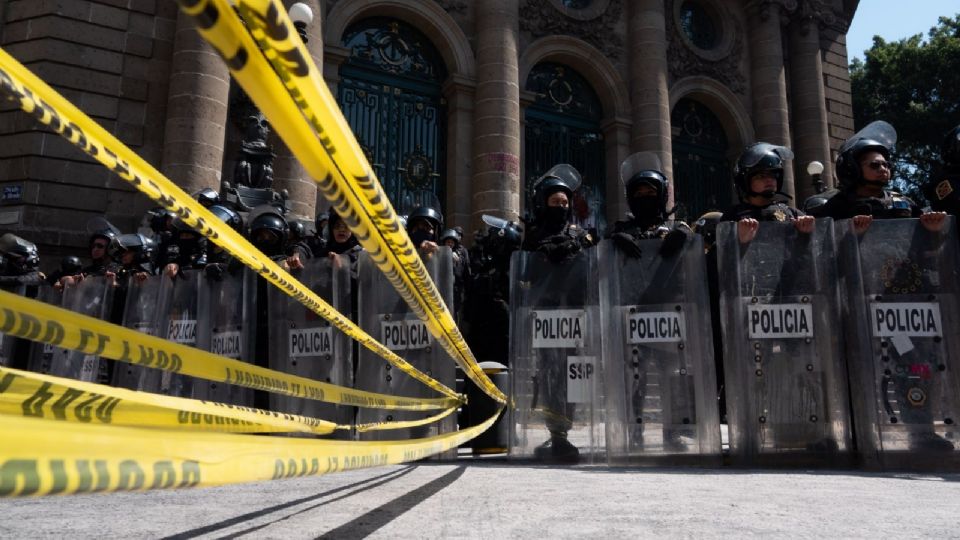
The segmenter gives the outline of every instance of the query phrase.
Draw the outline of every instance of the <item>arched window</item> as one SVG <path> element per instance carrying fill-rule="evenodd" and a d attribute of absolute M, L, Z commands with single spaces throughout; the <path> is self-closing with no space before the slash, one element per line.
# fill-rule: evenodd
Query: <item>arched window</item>
<path fill-rule="evenodd" d="M 732 203 L 732 180 L 727 156 L 728 146 L 726 135 L 720 122 L 710 109 L 693 99 L 683 98 L 678 101 L 671 114 L 673 169 L 675 188 L 675 202 L 677 206 L 677 218 L 691 222 L 707 211 L 727 209 Z"/>
<path fill-rule="evenodd" d="M 583 183 L 572 201 L 574 220 L 581 226 L 602 231 L 606 225 L 604 204 L 605 192 L 605 165 L 603 136 L 600 127 L 602 108 L 597 95 L 585 78 L 575 71 L 561 64 L 542 62 L 533 68 L 527 78 L 525 89 L 536 93 L 536 101 L 525 110 L 525 203 L 528 210 L 532 208 L 531 194 L 534 181 L 555 164 L 568 163 L 576 167 L 583 177 Z"/>
<path fill-rule="evenodd" d="M 445 103 L 441 96 L 441 85 L 447 75 L 441 56 L 429 40 L 412 26 L 394 19 L 377 17 L 362 20 L 350 26 L 344 34 L 342 45 L 350 50 L 350 59 L 341 67 L 338 100 L 342 110 L 395 208 L 402 214 L 419 205 L 445 201 L 445 124 L 446 118 Z"/>

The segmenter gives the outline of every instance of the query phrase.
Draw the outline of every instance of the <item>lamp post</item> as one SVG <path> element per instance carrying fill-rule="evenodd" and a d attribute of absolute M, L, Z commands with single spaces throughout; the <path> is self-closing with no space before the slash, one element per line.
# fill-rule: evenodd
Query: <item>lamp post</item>
<path fill-rule="evenodd" d="M 289 8 L 288 13 L 304 45 L 308 42 L 308 38 L 306 30 L 308 25 L 312 23 L 314 16 L 312 9 L 307 5 L 301 2 L 297 2 Z"/>
<path fill-rule="evenodd" d="M 818 161 L 813 161 L 808 164 L 806 169 L 808 174 L 811 176 L 811 181 L 817 195 L 825 191 L 825 185 L 821 178 L 822 173 L 824 170 L 824 165 Z"/>

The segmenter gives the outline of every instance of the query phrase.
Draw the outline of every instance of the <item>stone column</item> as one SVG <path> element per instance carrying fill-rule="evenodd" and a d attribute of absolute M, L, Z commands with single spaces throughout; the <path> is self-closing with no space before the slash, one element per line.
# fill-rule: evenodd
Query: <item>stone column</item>
<path fill-rule="evenodd" d="M 616 221 L 623 219 L 628 209 L 623 186 L 620 181 L 619 174 L 620 164 L 630 155 L 631 137 L 631 123 L 624 118 L 613 118 L 604 122 L 601 126 L 605 143 L 607 178 L 606 192 L 607 206 L 607 223 L 612 224 Z M 667 162 L 668 167 L 673 164 Z M 671 201 L 672 199 L 672 186 L 671 188 Z"/>
<path fill-rule="evenodd" d="M 186 191 L 191 194 L 205 187 L 220 190 L 230 79 L 228 68 L 218 54 L 201 38 L 191 18 L 180 11 L 177 18 L 167 103 L 167 117 L 164 134 L 162 172 Z"/>
<path fill-rule="evenodd" d="M 476 5 L 476 80 L 473 147 L 473 190 L 471 230 L 480 226 L 480 216 L 485 213 L 492 214 L 512 220 L 519 220 L 520 180 L 520 153 L 521 149 L 518 58 L 519 20 L 518 0 L 486 0 Z"/>
<path fill-rule="evenodd" d="M 472 244 L 471 202 L 472 186 L 471 165 L 472 155 L 470 149 L 473 138 L 474 92 L 477 82 L 461 75 L 454 74 L 444 83 L 443 94 L 447 103 L 447 136 L 446 140 L 447 156 L 446 184 L 447 192 L 445 228 L 460 226 L 464 228 L 464 241 Z"/>
<path fill-rule="evenodd" d="M 667 177 L 672 179 L 672 158 L 670 120 L 670 101 L 667 81 L 668 71 L 664 0 L 634 0 L 629 3 L 628 33 L 630 57 L 630 98 L 632 109 L 631 152 L 651 151 L 658 153 Z M 673 181 L 670 185 L 668 208 L 673 205 Z M 619 164 L 612 170 L 619 175 Z M 614 194 L 610 193 L 608 199 L 613 200 Z M 622 198 L 622 194 L 617 193 L 615 197 Z"/>
<path fill-rule="evenodd" d="M 275 149 L 277 156 L 274 162 L 274 181 L 273 188 L 278 191 L 284 189 L 288 190 L 291 211 L 293 217 L 312 221 L 315 215 L 315 210 L 318 196 L 316 184 L 306 173 L 303 167 L 274 131 L 274 135 L 270 140 Z M 323 58 L 323 48 L 322 23 L 323 13 L 321 3 L 317 0 L 284 0 L 284 4 L 288 9 L 293 4 L 299 1 L 309 6 L 313 12 L 314 16 L 313 22 L 306 27 L 308 37 L 306 45 L 314 63 L 322 74 Z"/>
<path fill-rule="evenodd" d="M 753 117 L 756 140 L 786 146 L 791 146 L 790 137 L 783 48 L 781 29 L 781 5 L 775 1 L 765 0 L 755 0 L 747 4 L 751 69 L 751 88 L 753 104 Z M 793 169 L 788 167 L 784 172 L 784 180 L 783 191 L 796 199 Z"/>
<path fill-rule="evenodd" d="M 814 188 L 806 171 L 807 164 L 815 160 L 824 163 L 824 170 L 821 176 L 826 186 L 830 185 L 833 177 L 828 123 L 819 34 L 819 22 L 811 16 L 793 25 L 790 32 L 792 122 L 794 141 L 797 205 L 801 205 L 806 198 L 814 194 Z"/>

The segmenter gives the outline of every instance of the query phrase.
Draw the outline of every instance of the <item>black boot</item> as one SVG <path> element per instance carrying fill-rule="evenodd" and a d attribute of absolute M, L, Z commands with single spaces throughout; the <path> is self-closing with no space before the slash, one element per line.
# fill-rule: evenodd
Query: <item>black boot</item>
<path fill-rule="evenodd" d="M 570 464 L 579 462 L 579 452 L 577 448 L 569 442 L 566 435 L 552 434 L 550 439 L 536 448 L 533 453 L 536 459 L 549 463 L 566 463 Z"/>

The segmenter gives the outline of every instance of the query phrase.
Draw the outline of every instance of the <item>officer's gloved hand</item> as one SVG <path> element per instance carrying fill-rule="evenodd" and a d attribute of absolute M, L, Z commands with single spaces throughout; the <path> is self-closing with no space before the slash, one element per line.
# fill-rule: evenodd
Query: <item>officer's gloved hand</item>
<path fill-rule="evenodd" d="M 566 235 L 562 234 L 558 234 L 547 238 L 539 247 L 537 250 L 543 253 L 554 263 L 561 263 L 579 251 L 579 246 L 573 239 Z"/>
<path fill-rule="evenodd" d="M 663 258 L 670 257 L 679 252 L 683 247 L 687 237 L 687 233 L 680 229 L 674 229 L 667 234 L 663 239 L 659 252 L 659 253 Z"/>
<path fill-rule="evenodd" d="M 615 246 L 626 255 L 630 257 L 638 258 L 641 256 L 642 252 L 639 239 L 635 238 L 634 236 L 624 232 L 618 232 L 610 236 Z"/>
<path fill-rule="evenodd" d="M 207 278 L 211 280 L 218 281 L 222 281 L 224 274 L 226 270 L 226 264 L 220 263 L 213 263 L 207 265 L 204 270 Z"/>

